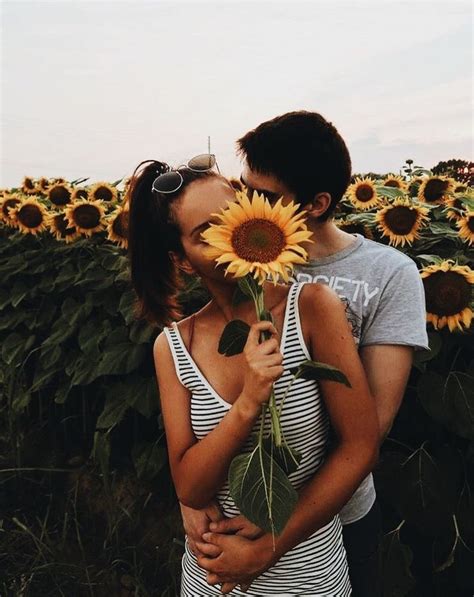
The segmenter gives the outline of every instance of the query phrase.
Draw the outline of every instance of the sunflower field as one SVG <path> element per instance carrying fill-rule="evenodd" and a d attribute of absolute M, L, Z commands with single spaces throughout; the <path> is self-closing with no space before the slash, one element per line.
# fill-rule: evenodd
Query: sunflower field
<path fill-rule="evenodd" d="M 168 467 L 165 442 L 154 373 L 152 345 L 159 330 L 135 318 L 127 255 L 128 179 L 87 184 L 87 179 L 73 180 L 25 177 L 20 187 L 0 190 L 0 461 L 0 594 L 20 596 L 173 596 L 178 594 L 183 531 Z M 469 182 L 414 166 L 410 159 L 399 174 L 355 176 L 335 216 L 340 228 L 398 248 L 416 261 L 426 292 L 427 322 L 431 352 L 417 354 L 400 412 L 382 450 L 374 478 L 383 513 L 384 537 L 381 550 L 385 597 L 468 597 L 474 592 L 474 345 L 472 336 L 474 267 L 474 191 Z M 197 279 L 187 278 L 180 300 L 187 315 L 203 305 L 208 296 Z"/>

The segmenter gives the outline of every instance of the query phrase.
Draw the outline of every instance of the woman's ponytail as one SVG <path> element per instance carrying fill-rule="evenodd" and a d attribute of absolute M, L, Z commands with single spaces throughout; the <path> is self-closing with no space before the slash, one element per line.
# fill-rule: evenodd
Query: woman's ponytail
<path fill-rule="evenodd" d="M 197 180 L 217 175 L 214 171 L 197 172 L 184 168 L 179 170 L 183 180 L 179 189 L 172 193 L 163 194 L 152 190 L 152 186 L 156 177 L 169 171 L 170 167 L 165 163 L 153 160 L 147 160 L 138 165 L 132 177 L 129 194 L 130 209 L 129 226 L 129 250 L 132 282 L 138 297 L 137 316 L 161 327 L 182 316 L 177 295 L 182 287 L 182 281 L 170 252 L 176 253 L 180 256 L 184 255 L 181 239 L 181 232 L 174 216 L 174 206 L 189 184 Z"/>

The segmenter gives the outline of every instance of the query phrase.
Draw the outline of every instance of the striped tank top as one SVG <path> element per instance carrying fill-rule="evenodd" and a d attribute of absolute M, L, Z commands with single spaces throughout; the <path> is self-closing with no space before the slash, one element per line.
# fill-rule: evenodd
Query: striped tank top
<path fill-rule="evenodd" d="M 271 568 L 255 579 L 246 594 L 236 588 L 229 595 L 250 595 L 254 596 L 277 595 L 281 597 L 288 595 L 305 595 L 313 597 L 345 597 L 351 594 L 346 557 L 342 539 L 342 527 L 338 516 L 288 552 Z M 310 480 L 324 462 L 327 446 L 329 422 L 327 413 L 316 381 L 299 379 L 292 384 L 284 403 L 281 419 L 282 429 L 287 443 L 301 453 L 302 458 L 298 469 L 288 477 L 297 490 Z M 184 344 L 177 325 L 173 323 L 171 327 L 165 329 L 179 380 L 191 392 L 191 424 L 196 437 L 199 441 L 217 426 L 232 406 L 218 395 L 199 369 Z M 292 285 L 288 294 L 280 347 L 283 358 L 284 373 L 274 384 L 275 397 L 278 405 L 293 376 L 288 370 L 311 358 L 303 338 L 299 315 L 298 299 L 303 283 Z M 205 572 L 200 568 L 186 541 L 182 564 L 181 597 L 202 597 L 222 594 L 218 588 L 207 585 Z M 228 482 L 218 491 L 216 498 L 225 517 L 233 517 L 240 513 L 230 496 Z M 260 428 L 260 420 L 257 420 L 252 433 L 242 448 L 242 452 L 250 452 Z M 265 421 L 265 431 L 270 431 L 270 420 Z"/>

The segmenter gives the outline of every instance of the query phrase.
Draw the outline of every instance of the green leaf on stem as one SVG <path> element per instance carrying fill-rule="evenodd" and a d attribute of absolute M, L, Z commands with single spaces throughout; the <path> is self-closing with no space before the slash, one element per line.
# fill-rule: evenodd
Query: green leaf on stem
<path fill-rule="evenodd" d="M 291 373 L 296 377 L 300 377 L 309 380 L 326 380 L 333 381 L 344 384 L 348 387 L 352 387 L 344 373 L 335 367 L 324 363 L 307 360 L 297 367 L 290 369 Z"/>
<path fill-rule="evenodd" d="M 248 335 L 251 327 L 245 322 L 241 320 L 231 320 L 225 327 L 219 341 L 218 352 L 226 356 L 233 356 L 242 352 L 246 343 Z"/>
<path fill-rule="evenodd" d="M 271 435 L 263 439 L 263 445 L 268 454 L 272 455 L 274 459 L 286 474 L 289 475 L 297 470 L 302 458 L 301 453 L 294 449 L 286 445 L 276 446 L 274 443 L 273 437 Z"/>
<path fill-rule="evenodd" d="M 229 471 L 229 483 L 230 493 L 236 505 L 247 518 L 263 530 L 277 535 L 282 532 L 293 511 L 297 501 L 298 495 L 280 466 L 272 459 L 261 445 L 257 445 L 251 453 L 238 455 L 232 460 Z"/>

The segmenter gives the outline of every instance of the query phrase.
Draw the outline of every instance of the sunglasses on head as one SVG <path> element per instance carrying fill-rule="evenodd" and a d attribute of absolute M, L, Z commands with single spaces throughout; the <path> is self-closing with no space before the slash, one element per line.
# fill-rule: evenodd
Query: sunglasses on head
<path fill-rule="evenodd" d="M 209 154 L 201 154 L 192 158 L 185 164 L 180 165 L 175 169 L 171 170 L 156 177 L 152 185 L 152 191 L 160 193 L 174 193 L 181 187 L 184 181 L 179 169 L 186 168 L 194 172 L 205 172 L 211 170 L 215 165 L 220 174 L 220 171 L 214 154 L 207 153 Z"/>

